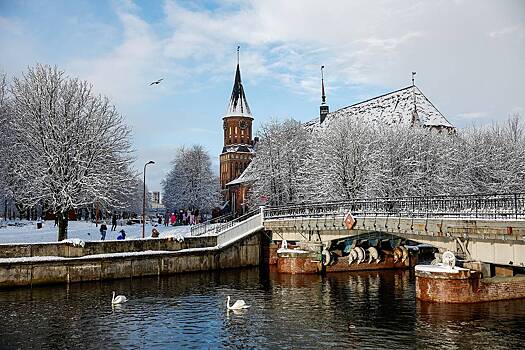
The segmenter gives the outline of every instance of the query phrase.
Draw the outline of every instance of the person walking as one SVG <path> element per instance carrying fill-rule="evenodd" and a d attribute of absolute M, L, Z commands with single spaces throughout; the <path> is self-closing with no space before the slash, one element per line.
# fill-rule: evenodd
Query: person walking
<path fill-rule="evenodd" d="M 107 228 L 106 223 L 107 222 L 103 221 L 100 227 L 101 240 L 103 241 L 105 240 Z"/>
<path fill-rule="evenodd" d="M 175 213 L 173 213 L 171 214 L 171 218 L 170 222 L 171 220 L 171 225 L 174 226 L 176 221 L 176 217 Z"/>
<path fill-rule="evenodd" d="M 169 224 L 169 219 L 170 217 L 169 212 L 166 211 L 165 215 L 164 213 L 164 225 L 166 228 Z"/>
<path fill-rule="evenodd" d="M 112 218 L 112 224 L 111 231 L 116 231 L 117 225 L 117 218 L 116 213 L 113 213 Z"/>

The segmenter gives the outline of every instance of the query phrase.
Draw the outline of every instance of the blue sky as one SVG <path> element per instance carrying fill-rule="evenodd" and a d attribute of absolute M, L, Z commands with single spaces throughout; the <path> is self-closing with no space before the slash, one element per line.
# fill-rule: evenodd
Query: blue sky
<path fill-rule="evenodd" d="M 39 62 L 58 66 L 70 75 L 92 82 L 95 90 L 110 97 L 133 130 L 139 171 L 147 160 L 152 159 L 158 164 L 148 167 L 148 187 L 159 191 L 161 179 L 168 170 L 176 148 L 181 145 L 202 144 L 210 151 L 216 170 L 222 145 L 222 117 L 226 109 L 234 78 L 237 45 L 241 45 L 241 69 L 247 98 L 255 118 L 255 131 L 261 122 L 289 117 L 304 121 L 317 117 L 320 97 L 319 67 L 324 64 L 329 106 L 332 110 L 410 85 L 410 71 L 417 71 L 416 84 L 449 120 L 459 127 L 505 119 L 509 114 L 517 112 L 525 116 L 525 1 L 406 1 L 402 0 L 366 1 L 312 1 L 306 0 L 228 1 L 67 1 L 53 0 L 27 1 L 1 0 L 0 5 L 0 70 L 11 76 L 19 76 L 28 66 Z M 159 85 L 148 86 L 156 78 L 166 79 Z"/>

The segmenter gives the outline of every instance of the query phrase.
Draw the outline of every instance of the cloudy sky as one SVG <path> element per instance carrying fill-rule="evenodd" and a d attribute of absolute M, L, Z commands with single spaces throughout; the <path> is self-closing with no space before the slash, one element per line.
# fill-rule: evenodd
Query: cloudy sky
<path fill-rule="evenodd" d="M 272 118 L 294 118 L 305 122 L 317 116 L 320 99 L 320 66 L 324 64 L 329 106 L 332 110 L 410 85 L 411 71 L 417 71 L 416 84 L 443 114 L 457 127 L 503 120 L 513 113 L 525 113 L 525 1 L 440 0 L 426 1 L 395 0 L 381 1 L 310 1 L 306 0 L 224 1 L 164 1 L 0 0 L 0 70 L 11 76 L 19 76 L 28 66 L 39 62 L 58 66 L 69 74 L 92 82 L 96 91 L 109 96 L 133 129 L 138 169 L 148 160 L 153 159 L 158 164 L 148 167 L 148 187 L 157 191 L 177 147 L 183 145 L 202 144 L 209 150 L 218 171 L 218 156 L 222 147 L 222 119 L 231 93 L 236 62 L 236 46 L 241 45 L 241 69 L 248 100 L 255 118 L 255 127 Z M 160 78 L 166 79 L 159 85 L 149 87 L 149 82 Z"/>

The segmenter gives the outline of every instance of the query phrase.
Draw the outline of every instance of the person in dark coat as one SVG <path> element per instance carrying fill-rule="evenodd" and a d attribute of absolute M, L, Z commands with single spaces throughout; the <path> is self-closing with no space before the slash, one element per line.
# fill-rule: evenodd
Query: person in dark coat
<path fill-rule="evenodd" d="M 170 219 L 170 215 L 169 212 L 166 212 L 164 216 L 164 225 L 166 228 L 169 224 Z"/>
<path fill-rule="evenodd" d="M 115 213 L 113 213 L 112 218 L 112 224 L 111 231 L 116 231 L 117 225 L 117 218 Z"/>
<path fill-rule="evenodd" d="M 152 227 L 152 232 L 151 237 L 154 238 L 158 238 L 160 233 L 159 232 L 155 227 L 153 229 Z"/>
<path fill-rule="evenodd" d="M 100 228 L 101 240 L 105 240 L 107 228 L 105 221 L 101 224 Z"/>

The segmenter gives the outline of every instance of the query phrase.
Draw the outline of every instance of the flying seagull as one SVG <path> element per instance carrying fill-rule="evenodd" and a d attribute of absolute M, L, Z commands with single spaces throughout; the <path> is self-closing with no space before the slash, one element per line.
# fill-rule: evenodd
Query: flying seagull
<path fill-rule="evenodd" d="M 154 82 L 150 83 L 150 87 L 151 85 L 160 84 L 160 82 L 164 79 L 162 78 L 160 79 L 156 80 L 158 81 L 152 81 Z"/>

